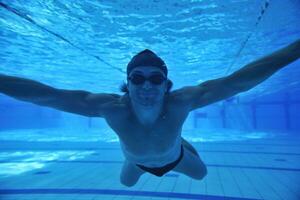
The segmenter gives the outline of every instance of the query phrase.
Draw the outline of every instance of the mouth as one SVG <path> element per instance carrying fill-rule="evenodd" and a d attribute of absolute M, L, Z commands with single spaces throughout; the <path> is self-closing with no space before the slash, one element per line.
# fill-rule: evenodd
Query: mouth
<path fill-rule="evenodd" d="M 140 98 L 144 100 L 149 100 L 155 98 L 155 95 L 139 95 Z"/>
<path fill-rule="evenodd" d="M 150 91 L 148 92 L 140 92 L 137 94 L 141 97 L 155 97 L 156 96 L 156 92 Z"/>

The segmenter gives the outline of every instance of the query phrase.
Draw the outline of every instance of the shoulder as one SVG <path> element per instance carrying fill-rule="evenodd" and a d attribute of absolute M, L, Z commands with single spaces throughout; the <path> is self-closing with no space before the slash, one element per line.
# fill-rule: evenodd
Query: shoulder
<path fill-rule="evenodd" d="M 86 96 L 85 102 L 88 106 L 91 109 L 95 112 L 96 112 L 95 116 L 105 117 L 114 113 L 115 114 L 120 113 L 125 106 L 126 104 L 124 99 L 124 95 L 115 94 L 111 93 L 90 93 L 90 94 Z"/>
<path fill-rule="evenodd" d="M 205 86 L 203 85 L 198 85 L 194 86 L 186 86 L 179 89 L 175 90 L 171 92 L 170 91 L 170 96 L 174 102 L 181 103 L 186 103 L 192 99 L 196 97 L 194 96 L 200 96 L 204 94 L 205 92 Z"/>
<path fill-rule="evenodd" d="M 120 99 L 121 95 L 108 93 L 89 93 L 86 97 L 86 101 L 100 103 L 102 103 L 116 101 L 119 99 Z"/>
<path fill-rule="evenodd" d="M 206 91 L 206 88 L 204 84 L 199 84 L 201 85 L 191 86 L 186 86 L 176 90 L 170 92 L 170 98 L 171 100 L 174 104 L 179 106 L 183 106 L 189 109 L 190 111 L 194 109 L 195 105 L 195 100 L 199 100 L 202 99 Z"/>
<path fill-rule="evenodd" d="M 111 94 L 110 101 L 105 104 L 106 109 L 108 114 L 111 115 L 118 115 L 128 113 L 129 105 L 130 101 L 128 96 L 130 95 L 126 94 L 122 95 L 115 94 Z"/>

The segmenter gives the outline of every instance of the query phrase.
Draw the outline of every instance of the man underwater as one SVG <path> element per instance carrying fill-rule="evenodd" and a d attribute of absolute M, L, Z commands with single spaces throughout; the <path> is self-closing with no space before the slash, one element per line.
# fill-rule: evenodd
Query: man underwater
<path fill-rule="evenodd" d="M 182 126 L 189 112 L 246 91 L 256 86 L 282 68 L 300 57 L 300 39 L 289 45 L 269 55 L 250 63 L 233 73 L 225 77 L 207 81 L 195 86 L 188 86 L 170 92 L 173 83 L 168 79 L 168 70 L 164 61 L 154 53 L 147 49 L 134 56 L 127 66 L 127 82 L 122 88 L 124 95 L 101 93 L 94 94 L 86 91 L 57 89 L 32 80 L 0 74 L 0 92 L 11 97 L 43 106 L 51 107 L 63 111 L 90 117 L 103 117 L 118 136 L 125 158 L 120 177 L 121 183 L 129 187 L 135 185 L 141 175 L 147 172 L 157 176 L 162 176 L 172 170 L 198 180 L 203 179 L 207 173 L 207 169 L 197 152 L 188 142 L 181 137 Z"/>

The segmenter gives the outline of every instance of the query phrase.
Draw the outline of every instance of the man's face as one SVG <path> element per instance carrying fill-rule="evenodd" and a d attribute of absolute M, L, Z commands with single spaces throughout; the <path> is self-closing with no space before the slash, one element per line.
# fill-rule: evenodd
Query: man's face
<path fill-rule="evenodd" d="M 149 107 L 153 106 L 158 103 L 162 101 L 167 90 L 167 78 L 164 74 L 162 70 L 156 67 L 150 66 L 143 66 L 135 68 L 134 68 L 129 75 L 127 80 L 128 80 L 127 87 L 128 85 L 129 95 L 132 101 L 141 105 Z M 149 80 L 144 80 L 145 78 Z M 157 83 L 162 82 L 159 84 Z"/>

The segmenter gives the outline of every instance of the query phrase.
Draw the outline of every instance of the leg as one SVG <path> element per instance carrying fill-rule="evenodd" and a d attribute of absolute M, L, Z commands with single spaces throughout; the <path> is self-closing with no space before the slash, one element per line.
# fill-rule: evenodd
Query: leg
<path fill-rule="evenodd" d="M 136 166 L 134 163 L 132 163 L 125 159 L 122 169 L 120 177 L 120 180 L 123 185 L 130 187 L 136 184 L 140 176 L 146 172 Z"/>
<path fill-rule="evenodd" d="M 207 169 L 205 165 L 202 161 L 196 150 L 192 147 L 193 146 L 186 141 L 182 143 L 184 148 L 184 155 L 182 159 L 174 169 L 173 168 L 174 171 L 182 173 L 192 178 L 199 180 L 203 179 L 206 175 L 207 173 Z M 190 149 L 192 148 L 193 150 Z"/>
<path fill-rule="evenodd" d="M 188 142 L 182 137 L 180 138 L 182 138 L 182 142 L 183 146 L 187 148 L 188 149 L 197 156 L 200 157 L 196 149 Z"/>

